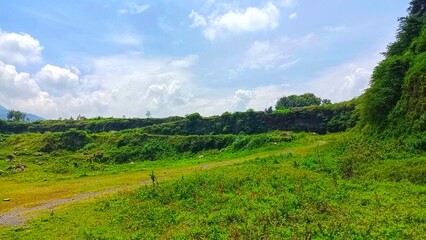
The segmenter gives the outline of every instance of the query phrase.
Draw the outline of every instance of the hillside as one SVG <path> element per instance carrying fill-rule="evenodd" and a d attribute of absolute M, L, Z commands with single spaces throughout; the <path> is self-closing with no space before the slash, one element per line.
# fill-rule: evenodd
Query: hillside
<path fill-rule="evenodd" d="M 359 107 L 361 115 L 362 125 L 367 132 L 374 132 L 394 137 L 399 136 L 405 136 L 415 134 L 423 134 L 426 130 L 426 24 L 425 1 L 412 1 L 409 10 L 408 16 L 399 19 L 400 24 L 396 37 L 396 41 L 388 45 L 384 60 L 375 68 L 371 81 L 370 86 L 362 96 Z"/>

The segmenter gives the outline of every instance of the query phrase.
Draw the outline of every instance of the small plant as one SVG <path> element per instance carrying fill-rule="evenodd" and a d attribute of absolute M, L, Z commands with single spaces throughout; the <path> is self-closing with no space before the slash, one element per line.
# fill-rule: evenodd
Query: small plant
<path fill-rule="evenodd" d="M 152 169 L 150 176 L 150 177 L 152 181 L 153 187 L 155 185 L 157 178 L 153 170 Z"/>

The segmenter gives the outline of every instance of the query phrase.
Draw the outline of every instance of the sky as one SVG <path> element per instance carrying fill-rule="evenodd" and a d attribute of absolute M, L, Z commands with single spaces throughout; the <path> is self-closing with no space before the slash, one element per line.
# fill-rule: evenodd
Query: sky
<path fill-rule="evenodd" d="M 381 59 L 387 45 L 395 40 L 395 33 L 398 27 L 398 18 L 405 16 L 410 0 L 248 0 L 244 1 L 194 0 L 79 0 L 72 1 L 52 0 L 37 1 L 28 0 L 0 1 L 0 104 L 6 108 L 30 112 L 49 119 L 67 118 L 82 115 L 88 117 L 144 117 L 149 110 L 153 117 L 180 116 L 195 112 L 205 116 L 218 115 L 226 111 L 262 110 L 274 105 L 281 96 L 311 92 L 320 97 L 330 99 L 334 102 L 349 100 L 360 95 L 368 86 L 373 69 Z"/>

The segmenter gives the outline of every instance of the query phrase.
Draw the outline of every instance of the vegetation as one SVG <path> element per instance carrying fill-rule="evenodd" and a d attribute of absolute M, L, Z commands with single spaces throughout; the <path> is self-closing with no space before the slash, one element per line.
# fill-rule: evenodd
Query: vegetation
<path fill-rule="evenodd" d="M 7 119 L 13 121 L 25 121 L 26 119 L 26 114 L 16 110 L 10 110 L 7 114 Z"/>
<path fill-rule="evenodd" d="M 386 57 L 375 69 L 371 81 L 370 87 L 361 98 L 359 106 L 362 124 L 366 132 L 379 134 L 385 136 L 405 138 L 423 134 L 426 129 L 426 28 L 425 2 L 416 0 L 411 2 L 409 9 L 409 15 L 399 19 L 400 25 L 396 36 L 397 40 L 393 43 L 389 45 L 386 53 L 384 53 Z M 426 142 L 418 142 L 420 148 L 426 149 Z"/>
<path fill-rule="evenodd" d="M 83 193 L 88 195 L 110 190 L 112 195 L 73 204 L 47 212 L 39 212 L 24 226 L 0 226 L 0 239 L 287 239 L 426 239 L 426 227 L 426 31 L 425 2 L 420 0 L 412 0 L 408 17 L 401 18 L 396 42 L 389 45 L 383 61 L 375 68 L 369 89 L 359 98 L 334 105 L 311 94 L 284 97 L 278 101 L 276 110 L 224 113 L 220 116 L 203 117 L 198 113 L 163 119 L 155 119 L 147 115 L 148 119 L 91 119 L 42 121 L 31 123 L 0 121 L 0 190 L 9 200 L 0 203 L 0 213 L 7 212 L 17 206 L 26 207 Z"/>
<path fill-rule="evenodd" d="M 0 236 L 8 238 L 30 239 L 34 238 L 55 239 L 59 238 L 106 239 L 147 239 L 170 238 L 174 239 L 215 238 L 223 239 L 234 238 L 337 238 L 341 239 L 354 238 L 402 238 L 421 239 L 425 236 L 426 212 L 423 205 L 426 179 L 425 156 L 407 149 L 396 141 L 372 139 L 349 132 L 336 135 L 300 135 L 294 140 L 293 146 L 303 146 L 313 142 L 315 147 L 302 152 L 294 151 L 274 156 L 258 158 L 241 164 L 204 171 L 166 182 L 158 182 L 159 169 L 145 172 L 147 183 L 155 182 L 133 192 L 121 194 L 91 203 L 81 204 L 71 208 L 57 211 L 53 214 L 46 214 L 32 221 L 28 227 L 5 229 Z"/>
<path fill-rule="evenodd" d="M 276 104 L 276 109 L 278 110 L 290 108 L 299 107 L 311 106 L 320 105 L 323 101 L 325 104 L 329 104 L 332 102 L 331 101 L 327 99 L 323 99 L 323 100 L 321 98 L 317 97 L 312 93 L 304 93 L 306 94 L 298 95 L 292 95 L 283 97 L 278 100 Z"/>
<path fill-rule="evenodd" d="M 110 131 L 118 131 L 128 129 L 142 128 L 146 133 L 166 135 L 183 135 L 228 134 L 238 134 L 242 132 L 249 134 L 253 134 L 264 133 L 275 130 L 290 131 L 310 131 L 320 133 L 343 131 L 354 126 L 354 122 L 349 120 L 348 116 L 352 116 L 355 108 L 354 101 L 335 104 L 328 104 L 321 106 L 298 107 L 287 111 L 263 112 L 248 111 L 231 113 L 225 112 L 221 116 L 203 117 L 198 113 L 189 114 L 185 117 L 171 117 L 163 119 L 148 118 L 144 119 L 119 119 L 103 118 L 72 120 L 49 120 L 24 123 L 20 122 L 12 122 L 0 121 L 0 133 L 51 132 L 63 132 L 72 129 L 82 130 L 91 133 L 98 133 Z M 339 126 L 336 126 L 337 122 L 334 119 L 340 119 Z M 341 122 L 346 118 L 349 122 Z"/>

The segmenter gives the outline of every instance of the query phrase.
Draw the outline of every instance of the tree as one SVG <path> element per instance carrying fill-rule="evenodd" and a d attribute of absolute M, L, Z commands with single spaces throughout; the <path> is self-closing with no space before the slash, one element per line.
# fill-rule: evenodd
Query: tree
<path fill-rule="evenodd" d="M 147 118 L 150 118 L 152 114 L 151 113 L 150 111 L 147 111 L 145 115 L 146 115 Z"/>
<path fill-rule="evenodd" d="M 396 105 L 401 96 L 404 78 L 409 67 L 410 61 L 407 57 L 393 56 L 385 59 L 375 68 L 371 79 L 370 86 L 365 92 L 363 96 L 363 101 L 361 107 L 361 112 L 363 115 L 364 119 L 371 123 L 379 124 L 383 124 L 388 114 Z"/>
<path fill-rule="evenodd" d="M 424 0 L 412 0 L 410 3 L 410 8 L 409 6 L 408 10 L 411 16 L 412 15 L 421 17 L 426 15 L 426 1 Z"/>
<path fill-rule="evenodd" d="M 306 94 L 298 95 L 292 95 L 283 97 L 278 100 L 276 104 L 276 108 L 277 110 L 290 108 L 297 107 L 301 107 L 315 105 L 320 105 L 321 103 L 321 98 L 317 97 L 312 93 L 304 93 Z"/>
<path fill-rule="evenodd" d="M 324 105 L 331 104 L 331 100 L 329 99 L 322 99 L 322 100 L 321 104 Z"/>
<path fill-rule="evenodd" d="M 184 117 L 190 121 L 190 122 L 194 122 L 200 119 L 202 119 L 202 117 L 198 112 L 194 112 L 196 113 L 189 114 Z"/>
<path fill-rule="evenodd" d="M 271 105 L 269 108 L 265 108 L 264 111 L 266 114 L 270 114 L 273 113 L 273 110 Z"/>
<path fill-rule="evenodd" d="M 26 117 L 26 114 L 22 112 L 15 110 L 10 110 L 7 115 L 7 119 L 9 120 L 16 121 L 25 121 Z"/>

